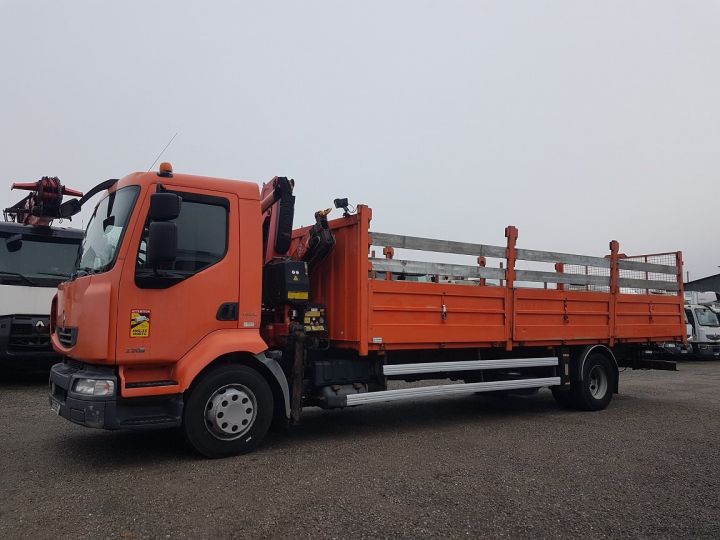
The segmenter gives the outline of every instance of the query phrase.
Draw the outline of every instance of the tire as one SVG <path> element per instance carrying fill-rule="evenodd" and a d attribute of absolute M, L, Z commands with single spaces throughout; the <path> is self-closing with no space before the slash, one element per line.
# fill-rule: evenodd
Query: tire
<path fill-rule="evenodd" d="M 572 381 L 571 389 L 573 405 L 579 409 L 593 411 L 605 409 L 612 399 L 615 386 L 616 374 L 611 362 L 607 357 L 601 354 L 595 353 L 587 357 L 583 366 L 582 381 Z"/>
<path fill-rule="evenodd" d="M 252 368 L 242 365 L 225 365 L 213 369 L 202 375 L 186 397 L 183 415 L 183 430 L 186 441 L 198 453 L 209 458 L 219 458 L 251 452 L 261 444 L 273 419 L 273 398 L 271 390 L 265 378 Z"/>

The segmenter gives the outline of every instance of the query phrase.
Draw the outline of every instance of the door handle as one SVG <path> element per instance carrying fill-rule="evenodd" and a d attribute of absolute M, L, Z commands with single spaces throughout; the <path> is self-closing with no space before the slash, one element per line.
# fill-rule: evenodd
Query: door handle
<path fill-rule="evenodd" d="M 237 302 L 227 302 L 220 305 L 215 318 L 219 321 L 237 321 L 238 319 L 239 307 Z"/>

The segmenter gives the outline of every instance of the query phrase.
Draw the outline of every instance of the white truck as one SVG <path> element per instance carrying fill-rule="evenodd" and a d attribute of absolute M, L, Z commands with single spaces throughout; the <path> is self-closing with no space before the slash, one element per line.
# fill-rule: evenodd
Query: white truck
<path fill-rule="evenodd" d="M 689 336 L 688 342 L 692 345 L 694 355 L 699 358 L 714 359 L 720 359 L 720 324 L 718 316 L 720 312 L 720 303 L 717 293 L 713 292 L 685 291 L 685 310 L 688 322 L 692 327 L 692 337 Z"/>
<path fill-rule="evenodd" d="M 0 222 L 0 369 L 36 367 L 48 367 L 59 358 L 51 348 L 49 319 L 51 303 L 58 284 L 68 278 L 74 267 L 83 232 L 77 229 L 50 226 L 63 195 L 81 196 L 82 194 L 63 187 L 56 178 L 46 177 L 37 182 L 28 184 L 14 184 L 12 188 L 29 190 L 33 192 L 13 206 L 4 210 L 5 222 Z"/>

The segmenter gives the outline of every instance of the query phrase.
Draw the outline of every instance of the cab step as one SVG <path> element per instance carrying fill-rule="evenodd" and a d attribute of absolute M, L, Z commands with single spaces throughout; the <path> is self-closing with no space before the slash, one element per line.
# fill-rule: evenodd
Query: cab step
<path fill-rule="evenodd" d="M 486 392 L 512 390 L 560 385 L 561 381 L 560 377 L 548 377 L 544 378 L 523 379 L 500 381 L 455 384 L 408 388 L 346 395 L 346 406 L 382 402 L 395 401 L 437 396 L 471 394 L 479 392 Z"/>

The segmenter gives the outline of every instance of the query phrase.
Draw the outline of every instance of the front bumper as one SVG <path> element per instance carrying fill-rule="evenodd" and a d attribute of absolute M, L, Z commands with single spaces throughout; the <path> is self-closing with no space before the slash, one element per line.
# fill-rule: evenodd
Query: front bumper
<path fill-rule="evenodd" d="M 694 352 L 697 357 L 705 359 L 720 359 L 720 344 L 714 343 L 694 343 L 693 348 Z"/>
<path fill-rule="evenodd" d="M 55 353 L 51 347 L 49 329 L 49 317 L 45 315 L 8 315 L 0 317 L 0 363 L 4 367 L 48 367 L 59 360 L 60 356 Z"/>
<path fill-rule="evenodd" d="M 116 393 L 119 387 L 116 369 L 112 367 L 90 365 L 68 360 L 51 366 L 49 388 L 49 400 L 51 409 L 60 416 L 74 423 L 88 427 L 113 430 L 118 429 L 154 429 L 181 426 L 183 402 L 181 394 L 146 398 L 136 398 L 124 399 L 118 395 L 98 397 L 77 394 L 73 391 L 75 380 L 82 378 L 113 380 Z"/>

